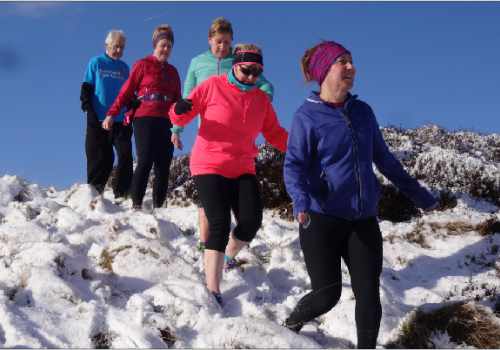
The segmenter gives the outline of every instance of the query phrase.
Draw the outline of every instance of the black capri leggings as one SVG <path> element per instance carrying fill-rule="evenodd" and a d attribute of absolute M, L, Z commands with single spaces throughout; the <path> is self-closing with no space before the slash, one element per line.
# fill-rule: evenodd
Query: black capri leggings
<path fill-rule="evenodd" d="M 227 178 L 220 175 L 212 174 L 194 176 L 195 184 L 209 223 L 209 237 L 206 243 L 206 249 L 215 250 L 220 252 L 224 252 L 229 239 L 231 220 L 231 210 L 233 210 L 237 223 L 237 225 L 233 232 L 234 236 L 239 240 L 246 242 L 250 242 L 255 236 L 262 223 L 262 206 L 258 183 L 255 175 L 250 174 L 246 174 L 234 179 Z"/>
<path fill-rule="evenodd" d="M 138 117 L 133 120 L 137 159 L 137 164 L 133 176 L 131 188 L 131 195 L 134 205 L 142 205 L 147 185 L 150 172 L 154 165 L 153 198 L 153 206 L 156 208 L 161 207 L 165 201 L 167 194 L 170 167 L 174 149 L 171 139 L 171 133 L 170 129 L 172 125 L 169 119 L 161 117 Z"/>
<path fill-rule="evenodd" d="M 379 293 L 380 275 L 382 268 L 382 237 L 376 217 L 361 220 L 349 221 L 325 215 L 310 213 L 312 223 L 305 229 L 300 226 L 300 242 L 303 252 L 307 270 L 311 280 L 312 291 L 301 299 L 287 320 L 288 324 L 305 323 L 327 312 L 334 307 L 340 298 L 342 289 L 341 257 L 343 258 L 350 272 L 352 287 L 356 301 L 355 314 L 358 342 L 358 348 L 375 348 L 382 312 Z"/>

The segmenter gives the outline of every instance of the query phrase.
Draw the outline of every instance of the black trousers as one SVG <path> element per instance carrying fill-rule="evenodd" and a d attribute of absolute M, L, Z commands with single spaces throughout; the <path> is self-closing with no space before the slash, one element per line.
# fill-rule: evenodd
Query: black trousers
<path fill-rule="evenodd" d="M 137 159 L 137 165 L 133 176 L 131 192 L 133 203 L 135 205 L 142 205 L 151 169 L 154 165 L 153 198 L 153 206 L 156 208 L 161 207 L 165 201 L 167 195 L 170 166 L 173 154 L 174 147 L 171 141 L 171 129 L 172 125 L 169 119 L 161 117 L 140 117 L 133 120 Z"/>
<path fill-rule="evenodd" d="M 106 131 L 99 125 L 87 125 L 85 142 L 85 146 L 87 161 L 87 183 L 95 187 L 98 192 L 102 193 L 113 168 L 114 160 L 114 155 L 113 146 L 115 147 L 118 158 L 118 162 L 116 172 L 116 177 L 112 184 L 112 186 L 115 197 L 121 197 L 126 195 L 130 189 L 133 170 L 132 147 L 131 139 L 132 133 L 132 127 L 123 125 L 120 123 L 115 123 L 111 131 Z"/>
<path fill-rule="evenodd" d="M 300 226 L 300 243 L 303 252 L 307 270 L 311 280 L 312 291 L 300 300 L 287 321 L 290 324 L 309 321 L 333 308 L 340 299 L 342 288 L 341 258 L 343 258 L 349 270 L 353 290 L 356 302 L 355 311 L 355 317 L 357 329 L 358 348 L 375 348 L 382 313 L 379 290 L 382 265 L 382 237 L 376 217 L 363 220 L 349 221 L 329 216 L 311 213 L 311 224 L 305 229 Z"/>
<path fill-rule="evenodd" d="M 206 249 L 215 250 L 220 252 L 224 252 L 228 242 L 231 226 L 231 210 L 233 210 L 237 223 L 233 232 L 235 237 L 240 240 L 246 242 L 250 242 L 255 236 L 262 223 L 262 205 L 258 183 L 255 175 L 247 174 L 241 176 L 235 179 L 231 179 L 215 174 L 210 174 L 206 175 L 198 175 L 193 177 L 201 202 L 206 214 L 209 224 L 209 237 L 206 243 Z"/>

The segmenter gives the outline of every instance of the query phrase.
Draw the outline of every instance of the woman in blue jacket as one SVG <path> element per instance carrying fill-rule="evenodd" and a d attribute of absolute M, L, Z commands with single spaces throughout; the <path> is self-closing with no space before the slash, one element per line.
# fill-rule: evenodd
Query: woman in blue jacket
<path fill-rule="evenodd" d="M 292 124 L 284 166 L 285 185 L 293 203 L 294 215 L 299 223 L 300 243 L 313 290 L 301 299 L 285 322 L 285 326 L 298 332 L 305 323 L 327 312 L 336 305 L 340 297 L 342 288 L 341 257 L 345 262 L 351 275 L 351 283 L 356 301 L 355 315 L 359 348 L 375 348 L 381 317 L 379 282 L 382 265 L 382 239 L 376 215 L 380 193 L 380 185 L 373 171 L 372 163 L 420 208 L 429 209 L 437 205 L 435 198 L 403 169 L 402 165 L 389 150 L 384 140 L 373 112 L 369 105 L 349 93 L 353 85 L 356 71 L 349 51 L 341 45 L 332 41 L 325 41 L 305 51 L 301 64 L 306 81 L 317 81 L 321 91 L 312 93 L 297 111 Z"/>

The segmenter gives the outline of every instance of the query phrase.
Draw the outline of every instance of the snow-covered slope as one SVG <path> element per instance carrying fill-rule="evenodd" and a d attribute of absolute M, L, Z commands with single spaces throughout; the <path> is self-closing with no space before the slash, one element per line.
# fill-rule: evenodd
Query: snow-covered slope
<path fill-rule="evenodd" d="M 353 347 L 355 343 L 354 300 L 347 269 L 343 265 L 344 287 L 340 303 L 330 312 L 305 326 L 299 335 L 279 326 L 300 298 L 309 291 L 309 282 L 299 247 L 297 225 L 282 218 L 269 208 L 265 212 L 263 226 L 250 246 L 239 254 L 242 266 L 225 274 L 222 289 L 226 305 L 222 310 L 204 287 L 201 253 L 196 250 L 197 230 L 197 208 L 188 201 L 178 199 L 186 193 L 186 177 L 178 183 L 177 199 L 172 198 L 167 209 L 132 211 L 130 201 L 114 205 L 111 190 L 99 196 L 87 185 L 77 184 L 64 191 L 43 188 L 14 176 L 4 175 L 0 180 L 0 347 L 114 347 L 133 347 L 150 348 L 175 347 L 284 348 Z M 405 222 L 380 221 L 384 239 L 384 266 L 382 276 L 383 319 L 378 342 L 382 346 L 396 338 L 404 321 L 420 306 L 460 300 L 471 300 L 493 309 L 500 290 L 500 216 L 498 204 L 491 196 L 492 191 L 484 192 L 482 198 L 467 190 L 468 179 L 459 178 L 461 185 L 448 189 L 454 199 L 453 205 L 443 206 L 440 210 L 416 216 Z M 413 164 L 412 172 L 422 169 L 438 173 L 431 165 L 436 158 L 475 165 L 468 157 L 481 158 L 468 147 L 467 155 L 454 146 L 448 150 L 461 156 L 455 159 L 446 152 L 446 148 L 432 143 L 421 145 L 413 134 L 405 144 L 402 130 L 399 137 L 386 136 L 399 156 Z M 480 162 L 495 191 L 499 157 L 485 148 Z M 456 347 L 447 335 L 440 332 L 431 339 L 437 347 Z M 438 193 L 440 181 L 433 183 L 426 176 L 424 181 Z M 274 191 L 279 197 L 280 185 L 267 180 Z M 152 206 L 149 189 L 145 201 L 145 208 Z M 426 152 L 415 153 L 416 143 L 425 148 Z M 458 169 L 454 176 L 462 176 Z"/>

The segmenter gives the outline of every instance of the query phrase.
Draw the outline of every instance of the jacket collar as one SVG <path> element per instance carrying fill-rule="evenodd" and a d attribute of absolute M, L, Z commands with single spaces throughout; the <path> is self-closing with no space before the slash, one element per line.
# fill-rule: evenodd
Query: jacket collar
<path fill-rule="evenodd" d="M 154 64 L 160 65 L 164 65 L 167 66 L 168 64 L 168 62 L 162 62 L 157 59 L 153 54 L 151 54 L 145 58 L 145 60 Z"/>
<path fill-rule="evenodd" d="M 212 60 L 216 61 L 218 60 L 212 53 L 210 49 L 205 52 L 205 56 Z M 231 52 L 229 55 L 221 59 L 220 61 L 225 61 L 227 60 L 232 61 L 234 57 L 234 56 Z"/>
<path fill-rule="evenodd" d="M 318 91 L 313 91 L 310 95 L 306 100 L 306 101 L 311 103 L 325 105 L 329 105 L 324 101 L 320 98 L 319 93 Z M 348 109 L 347 108 L 353 101 L 357 99 L 357 95 L 353 95 L 349 92 L 348 95 L 344 105 L 344 109 Z"/>

